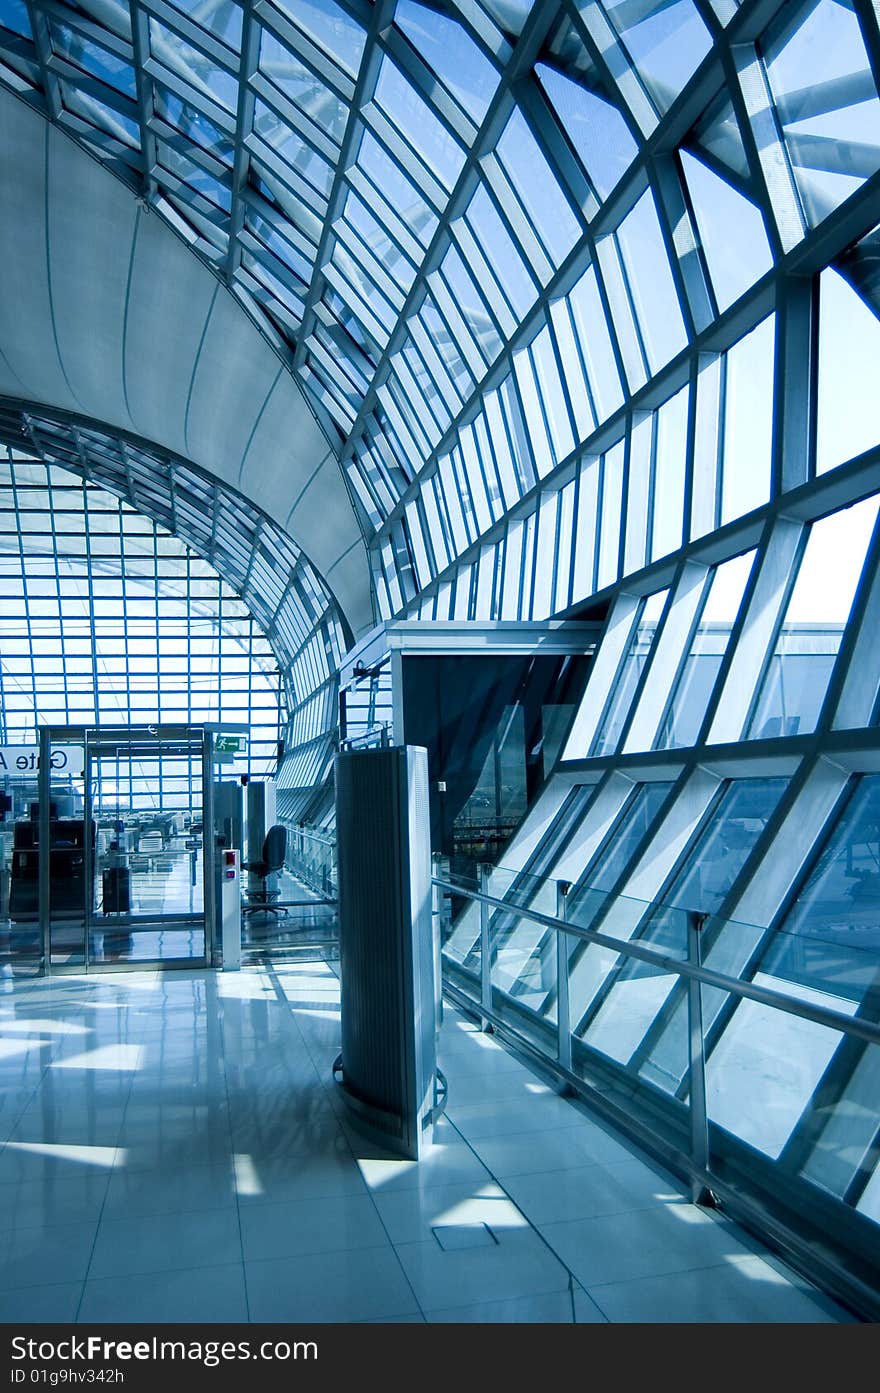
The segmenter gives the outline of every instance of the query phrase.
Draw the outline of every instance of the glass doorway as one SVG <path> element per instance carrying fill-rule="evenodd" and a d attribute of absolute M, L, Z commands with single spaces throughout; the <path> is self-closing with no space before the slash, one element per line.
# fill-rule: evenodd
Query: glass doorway
<path fill-rule="evenodd" d="M 205 926 L 213 922 L 213 869 L 205 852 L 204 828 L 211 825 L 211 736 L 198 726 L 107 727 L 90 728 L 44 728 L 41 732 L 38 814 L 33 832 L 38 858 L 37 906 L 43 961 L 49 971 L 209 964 L 212 939 Z M 81 757 L 80 806 L 70 806 L 58 797 L 52 762 L 59 747 L 75 748 Z"/>

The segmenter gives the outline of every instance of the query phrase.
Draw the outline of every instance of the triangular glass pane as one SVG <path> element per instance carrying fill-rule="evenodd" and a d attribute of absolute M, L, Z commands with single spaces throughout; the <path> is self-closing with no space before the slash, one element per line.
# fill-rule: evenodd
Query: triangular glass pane
<path fill-rule="evenodd" d="M 754 205 L 700 161 L 683 149 L 680 157 L 719 310 L 725 310 L 772 266 L 772 256 L 760 212 Z"/>
<path fill-rule="evenodd" d="M 723 97 L 712 105 L 698 123 L 689 142 L 700 156 L 704 156 L 712 163 L 725 169 L 745 183 L 750 183 L 750 169 L 741 134 L 731 102 Z"/>
<path fill-rule="evenodd" d="M 600 197 L 606 197 L 616 185 L 637 154 L 637 146 L 620 112 L 604 98 L 545 64 L 538 64 L 535 71 L 566 133 Z"/>
<path fill-rule="evenodd" d="M 875 446 L 880 432 L 876 408 L 877 382 L 877 365 L 880 360 L 880 321 L 875 313 L 837 272 L 829 267 L 820 278 L 818 386 L 817 473 L 824 473 Z"/>
<path fill-rule="evenodd" d="M 864 299 L 880 314 L 880 227 L 879 225 L 837 259 L 837 266 Z"/>

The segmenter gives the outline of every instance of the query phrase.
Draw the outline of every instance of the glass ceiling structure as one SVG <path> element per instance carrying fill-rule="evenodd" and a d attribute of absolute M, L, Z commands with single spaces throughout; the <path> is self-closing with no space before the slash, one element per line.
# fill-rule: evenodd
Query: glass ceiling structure
<path fill-rule="evenodd" d="M 563 610 L 713 527 L 752 512 L 780 490 L 833 468 L 869 443 L 866 423 L 834 401 L 839 374 L 836 337 L 857 293 L 876 308 L 877 172 L 880 167 L 877 18 L 869 4 L 686 0 L 620 4 L 471 0 L 441 4 L 300 0 L 295 5 L 89 1 L 80 5 L 0 0 L 0 77 L 126 180 L 224 279 L 301 379 L 341 454 L 369 541 L 381 616 L 409 609 L 438 617 L 540 617 Z M 569 552 L 575 512 L 599 513 L 606 539 L 550 578 L 546 548 Z M 769 438 L 774 392 L 815 398 L 818 361 L 818 432 L 803 401 L 783 440 Z M 687 454 L 714 455 L 712 477 L 686 497 Z M 816 274 L 826 269 L 826 346 L 818 347 Z M 625 510 L 637 541 L 613 555 Z"/>

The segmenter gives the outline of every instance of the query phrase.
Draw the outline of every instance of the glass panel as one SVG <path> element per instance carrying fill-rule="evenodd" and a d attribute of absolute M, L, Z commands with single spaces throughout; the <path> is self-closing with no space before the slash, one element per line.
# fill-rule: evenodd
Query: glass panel
<path fill-rule="evenodd" d="M 605 198 L 617 184 L 637 154 L 637 146 L 620 112 L 605 98 L 573 81 L 554 69 L 543 64 L 537 64 L 536 71 L 561 122 L 562 127 L 595 186 L 600 197 Z"/>
<path fill-rule="evenodd" d="M 11 32 L 30 39 L 32 35 L 27 9 L 24 0 L 0 0 L 0 26 Z"/>
<path fill-rule="evenodd" d="M 853 781 L 847 802 L 790 910 L 781 923 L 760 966 L 776 976 L 803 987 L 830 992 L 849 1002 L 859 1002 L 874 990 L 880 958 L 880 784 L 880 775 L 870 774 Z"/>
<path fill-rule="evenodd" d="M 111 52 L 88 39 L 70 26 L 51 22 L 49 26 L 54 51 L 77 65 L 90 75 L 132 98 L 136 99 L 136 81 L 134 68 Z"/>
<path fill-rule="evenodd" d="M 618 675 L 615 687 L 593 745 L 591 755 L 595 756 L 610 753 L 617 748 L 641 675 L 649 657 L 669 592 L 665 590 L 653 594 L 644 603 L 639 621 Z"/>
<path fill-rule="evenodd" d="M 710 1120 L 770 1157 L 778 1157 L 799 1121 L 843 1038 L 837 1031 L 745 999 L 737 1004 L 731 1019 L 707 1061 L 707 1104 Z M 801 988 L 797 993 L 803 1000 L 835 1010 L 841 1010 L 839 998 Z M 753 977 L 756 985 L 791 994 L 790 986 L 773 975 L 760 972 Z"/>
<path fill-rule="evenodd" d="M 809 220 L 817 224 L 880 167 L 880 104 L 851 0 L 819 0 L 800 9 L 777 36 L 765 42 L 767 71 L 788 151 Z"/>
<path fill-rule="evenodd" d="M 722 524 L 742 515 L 766 502 L 770 493 L 771 444 L 772 440 L 775 333 L 775 318 L 771 316 L 729 350 L 726 356 L 726 382 L 724 394 L 721 517 Z"/>
<path fill-rule="evenodd" d="M 875 366 L 880 356 L 880 325 L 876 311 L 834 269 L 828 268 L 820 278 L 818 373 L 817 473 L 821 474 L 876 446 L 880 432 L 875 406 L 876 384 Z"/>
<path fill-rule="evenodd" d="M 753 738 L 807 733 L 815 728 L 858 583 L 880 502 L 877 495 L 813 524 L 798 572 L 748 734 Z"/>
<path fill-rule="evenodd" d="M 236 49 L 240 47 L 242 26 L 242 15 L 241 8 L 230 0 L 173 0 L 176 8 L 230 46 Z"/>
<path fill-rule="evenodd" d="M 691 646 L 673 695 L 658 743 L 660 749 L 694 745 L 698 739 L 703 721 L 730 638 L 732 626 L 737 617 L 755 556 L 754 551 L 733 559 L 716 568 Z"/>
<path fill-rule="evenodd" d="M 498 143 L 497 152 L 536 231 L 553 263 L 560 265 L 580 235 L 580 226 L 523 116 L 515 109 Z"/>
<path fill-rule="evenodd" d="M 386 57 L 382 63 L 375 91 L 375 100 L 397 129 L 449 190 L 454 187 L 464 161 L 464 152 L 448 130 L 393 63 Z"/>
<path fill-rule="evenodd" d="M 338 143 L 342 140 L 349 109 L 323 82 L 267 29 L 263 29 L 260 48 L 260 69 L 287 96 L 324 131 Z"/>
<path fill-rule="evenodd" d="M 653 501 L 651 560 L 657 559 L 679 548 L 682 540 L 687 444 L 689 390 L 685 388 L 658 410 L 656 421 L 656 456 Z"/>
<path fill-rule="evenodd" d="M 150 48 L 154 57 L 212 100 L 218 103 L 232 114 L 237 109 L 238 83 L 230 71 L 216 63 L 214 59 L 187 43 L 173 30 L 151 18 L 150 23 Z"/>
<path fill-rule="evenodd" d="M 394 21 L 412 42 L 417 53 L 426 61 L 478 124 L 485 114 L 499 80 L 499 73 L 458 24 L 438 12 L 408 0 L 398 0 Z"/>
<path fill-rule="evenodd" d="M 331 54 L 353 77 L 358 72 L 365 42 L 365 31 L 345 10 L 331 0 L 278 0 L 278 9 Z"/>
<path fill-rule="evenodd" d="M 681 150 L 680 156 L 718 306 L 722 312 L 772 267 L 772 257 L 762 218 L 757 208 L 729 184 L 686 150 Z M 737 235 L 731 239 L 730 227 L 736 227 Z"/>
<path fill-rule="evenodd" d="M 537 297 L 537 289 L 513 240 L 485 186 L 481 183 L 470 203 L 465 217 L 491 262 L 491 267 L 516 315 L 522 319 Z"/>
<path fill-rule="evenodd" d="M 678 297 L 661 233 L 652 193 L 647 191 L 620 226 L 617 235 L 652 372 L 658 369 L 685 346 L 686 338 Z"/>
<path fill-rule="evenodd" d="M 647 3 L 634 6 L 625 0 L 607 6 L 609 16 L 661 110 L 668 108 L 711 46 L 709 32 L 691 0 L 651 0 Z"/>

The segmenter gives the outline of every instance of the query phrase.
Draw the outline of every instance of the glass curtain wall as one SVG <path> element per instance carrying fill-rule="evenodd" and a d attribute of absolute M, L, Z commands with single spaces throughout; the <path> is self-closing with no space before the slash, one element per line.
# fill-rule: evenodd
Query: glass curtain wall
<path fill-rule="evenodd" d="M 179 540 L 104 489 L 81 480 L 60 467 L 8 459 L 0 462 L 0 732 L 4 745 L 36 744 L 40 725 L 110 725 L 187 724 L 224 721 L 245 724 L 250 732 L 247 762 L 235 771 L 265 777 L 274 774 L 281 714 L 278 666 L 269 642 L 242 601 L 210 565 Z M 146 806 L 153 793 L 145 775 L 131 797 Z"/>

